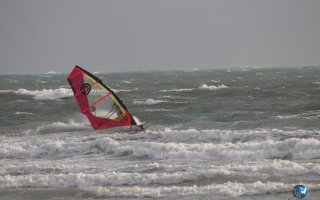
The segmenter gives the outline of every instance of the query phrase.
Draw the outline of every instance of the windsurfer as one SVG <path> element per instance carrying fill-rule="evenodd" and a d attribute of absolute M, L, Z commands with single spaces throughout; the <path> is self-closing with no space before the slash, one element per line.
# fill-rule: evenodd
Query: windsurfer
<path fill-rule="evenodd" d="M 78 66 L 75 66 L 71 73 L 68 75 L 67 79 L 74 93 L 74 96 L 82 113 L 87 116 L 88 119 L 94 129 L 99 130 L 118 127 L 132 126 L 132 131 L 140 131 L 145 130 L 143 125 L 141 126 L 137 124 L 130 113 L 126 107 L 113 90 L 106 85 L 99 79 L 95 76 L 89 72 L 83 69 Z"/>

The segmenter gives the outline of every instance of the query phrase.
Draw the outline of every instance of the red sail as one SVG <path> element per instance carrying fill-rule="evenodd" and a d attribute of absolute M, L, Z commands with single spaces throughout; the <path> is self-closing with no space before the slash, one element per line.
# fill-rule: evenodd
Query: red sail
<path fill-rule="evenodd" d="M 75 66 L 73 70 L 69 75 L 67 79 L 74 93 L 75 98 L 82 113 L 86 115 L 91 124 L 94 129 L 105 129 L 109 128 L 125 126 L 136 125 L 136 123 L 132 116 L 128 111 L 126 107 L 116 94 L 109 87 L 102 83 L 102 81 L 90 73 L 83 69 L 77 66 Z"/>

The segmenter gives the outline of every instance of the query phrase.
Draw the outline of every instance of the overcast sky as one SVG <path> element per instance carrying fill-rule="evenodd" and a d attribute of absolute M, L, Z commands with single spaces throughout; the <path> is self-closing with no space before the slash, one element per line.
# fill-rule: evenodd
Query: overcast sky
<path fill-rule="evenodd" d="M 44 73 L 49 71 L 68 72 L 76 64 L 92 71 L 107 72 L 121 71 L 144 70 L 188 69 L 197 68 L 201 69 L 242 66 L 256 66 L 260 67 L 277 66 L 289 66 L 320 65 L 320 0 L 162 0 L 50 0 L 0 0 L 0 74 L 11 73 Z"/>

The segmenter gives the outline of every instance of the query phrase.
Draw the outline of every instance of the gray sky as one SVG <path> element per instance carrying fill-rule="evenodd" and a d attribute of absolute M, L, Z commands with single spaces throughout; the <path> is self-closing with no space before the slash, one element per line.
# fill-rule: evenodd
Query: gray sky
<path fill-rule="evenodd" d="M 315 0 L 164 0 L 52 0 L 0 0 L 0 74 L 9 73 L 44 73 L 50 71 L 69 72 L 75 63 L 92 71 L 107 72 L 135 70 L 211 68 L 241 66 L 245 65 L 265 67 L 272 66 L 287 66 L 320 65 L 320 1 Z"/>

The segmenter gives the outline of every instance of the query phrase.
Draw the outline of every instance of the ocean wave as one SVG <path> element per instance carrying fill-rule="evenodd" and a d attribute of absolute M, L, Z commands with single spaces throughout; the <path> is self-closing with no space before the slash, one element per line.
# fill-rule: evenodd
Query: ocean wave
<path fill-rule="evenodd" d="M 223 84 L 217 85 L 218 86 L 214 85 L 211 85 L 203 84 L 201 85 L 197 88 L 177 88 L 165 90 L 161 90 L 158 92 L 190 92 L 196 90 L 216 90 L 229 88 L 229 87 Z"/>
<path fill-rule="evenodd" d="M 41 100 L 54 100 L 64 98 L 72 97 L 73 95 L 73 93 L 71 89 L 61 88 L 57 88 L 59 89 L 51 89 L 35 90 L 19 89 L 16 91 L 14 91 L 14 93 L 20 95 L 24 95 L 33 96 L 34 99 Z"/>
<path fill-rule="evenodd" d="M 39 164 L 25 166 L 21 171 L 30 170 L 31 174 L 27 174 L 23 173 L 10 175 L 6 170 L 13 172 L 17 171 L 17 166 L 13 165 L 14 170 L 6 169 L 0 178 L 0 189 L 25 188 L 80 188 L 97 196 L 104 197 L 158 197 L 181 196 L 229 196 L 258 195 L 282 192 L 287 192 L 292 190 L 292 184 L 288 184 L 281 182 L 265 182 L 252 180 L 252 182 L 227 181 L 219 184 L 205 185 L 189 185 L 185 186 L 181 185 L 171 185 L 174 184 L 179 184 L 191 181 L 200 181 L 206 179 L 214 179 L 221 176 L 228 177 L 247 176 L 248 174 L 258 177 L 266 177 L 261 171 L 265 173 L 269 176 L 279 176 L 279 172 L 281 173 L 280 177 L 286 177 L 286 175 L 307 175 L 311 173 L 302 165 L 313 165 L 313 172 L 320 169 L 313 163 L 303 164 L 277 160 L 269 164 L 265 162 L 258 165 L 251 163 L 245 165 L 237 163 L 227 164 L 219 169 L 209 168 L 211 169 L 194 169 L 190 170 L 189 166 L 186 171 L 172 172 L 151 172 L 153 173 L 107 171 L 87 172 L 83 173 L 82 170 L 90 170 L 82 165 L 61 165 L 47 164 L 43 165 Z M 313 190 L 320 189 L 320 184 L 313 184 L 309 183 L 308 188 Z M 53 167 L 52 172 L 48 173 L 49 167 Z M 231 167 L 235 171 L 229 171 Z M 72 170 L 78 171 L 80 172 L 71 172 Z M 293 169 L 291 172 L 285 172 Z M 80 167 L 75 169 L 74 167 Z"/>
<path fill-rule="evenodd" d="M 187 129 L 178 130 L 167 127 L 165 128 L 161 127 L 156 128 L 145 137 L 144 141 L 170 142 L 181 143 L 234 143 L 253 142 L 257 142 L 265 140 L 270 140 L 277 141 L 281 139 L 289 138 L 296 137 L 294 138 L 310 137 L 319 136 L 320 132 L 319 130 L 306 130 L 302 129 L 292 130 L 286 130 L 286 131 L 278 129 L 263 129 L 241 130 L 230 130 L 212 129 L 208 129 L 198 130 L 193 128 Z"/>
<path fill-rule="evenodd" d="M 274 159 L 276 160 L 271 161 L 253 162 L 255 163 L 250 162 L 244 163 L 238 164 L 240 163 L 233 163 L 227 164 L 223 166 L 224 169 L 231 172 L 236 173 L 236 172 L 243 175 L 255 175 L 258 177 L 275 175 L 280 177 L 295 176 L 308 176 L 312 174 L 314 176 L 320 176 L 320 166 L 316 163 L 309 163 L 299 162 L 288 160 Z"/>
<path fill-rule="evenodd" d="M 164 103 L 180 104 L 186 104 L 189 102 L 183 101 L 174 101 L 160 100 L 149 99 L 145 100 L 135 100 L 133 103 L 137 105 L 152 105 Z"/>
<path fill-rule="evenodd" d="M 177 98 L 172 96 L 166 95 L 159 98 L 165 98 L 173 99 Z"/>
<path fill-rule="evenodd" d="M 274 141 L 268 140 L 259 143 L 255 142 L 238 143 L 212 144 L 208 143 L 202 144 L 167 143 L 151 142 L 137 142 L 133 141 L 127 142 L 119 142 L 112 140 L 107 140 L 99 147 L 106 152 L 113 152 L 114 156 L 121 156 L 123 155 L 137 157 L 147 157 L 151 159 L 191 159 L 214 160 L 249 160 L 272 159 L 278 158 L 303 159 L 309 159 L 318 158 L 320 151 L 319 149 L 320 141 L 315 139 L 290 139 L 283 141 Z"/>
<path fill-rule="evenodd" d="M 290 115 L 279 115 L 274 118 L 279 119 L 316 119 L 320 118 L 320 110 L 315 110 L 317 111 L 310 111 L 302 113 Z"/>
<path fill-rule="evenodd" d="M 108 187 L 104 187 L 98 186 L 94 187 L 84 188 L 86 191 L 99 197 L 135 197 L 139 198 L 148 197 L 167 197 L 178 196 L 182 197 L 187 196 L 231 196 L 254 195 L 258 195 L 292 191 L 292 184 L 286 184 L 279 182 L 267 182 L 255 181 L 257 182 L 249 183 L 229 182 L 222 184 L 218 184 L 202 186 L 192 185 L 194 186 L 166 186 L 146 187 L 136 186 L 118 187 L 114 186 Z M 315 188 L 320 188 L 320 184 L 313 184 L 312 187 Z"/>
<path fill-rule="evenodd" d="M 153 105 L 162 103 L 166 103 L 170 101 L 160 100 L 148 99 L 146 100 L 136 100 L 132 103 L 139 105 Z"/>
<path fill-rule="evenodd" d="M 140 90 L 137 88 L 133 88 L 135 89 L 112 89 L 115 93 L 124 92 L 128 92 Z"/>
<path fill-rule="evenodd" d="M 169 112 L 174 110 L 172 109 L 165 109 L 161 108 L 159 109 L 145 109 L 146 112 Z"/>
<path fill-rule="evenodd" d="M 128 156 L 137 158 L 162 159 L 192 159 L 226 161 L 249 160 L 274 159 L 278 158 L 285 159 L 312 159 L 319 158 L 320 150 L 319 151 L 320 141 L 313 138 L 304 139 L 292 138 L 281 141 L 265 140 L 260 142 L 254 141 L 239 143 L 199 143 L 194 144 L 182 143 L 164 142 L 152 141 L 154 142 L 134 140 L 133 141 L 123 140 L 117 141 L 117 136 L 114 139 L 107 137 L 102 137 L 98 140 L 86 141 L 85 142 L 80 139 L 75 138 L 74 141 L 55 140 L 44 143 L 40 141 L 35 142 L 30 140 L 26 141 L 24 140 L 20 142 L 15 141 L 15 145 L 12 145 L 12 142 L 3 142 L 0 151 L 0 158 L 42 158 L 63 157 L 81 154 L 90 154 L 99 152 L 114 157 L 119 157 Z M 139 137 L 139 135 L 133 137 Z"/>
<path fill-rule="evenodd" d="M 12 90 L 0 90 L 0 94 L 3 93 L 1 94 L 10 93 L 14 93 L 16 91 Z"/>
<path fill-rule="evenodd" d="M 85 117 L 81 116 L 81 118 L 76 120 L 74 120 L 72 119 L 67 122 L 54 122 L 43 124 L 42 125 L 37 127 L 35 131 L 41 134 L 42 133 L 51 133 L 58 132 L 56 133 L 68 132 L 79 131 L 88 130 L 92 130 L 92 128 L 91 126 Z"/>
<path fill-rule="evenodd" d="M 270 132 L 278 132 L 274 130 L 273 131 L 267 130 L 245 130 L 241 131 L 241 130 L 236 131 L 234 130 L 223 130 L 215 129 L 201 130 L 197 130 L 192 128 L 183 130 L 177 130 L 169 128 L 165 128 L 164 130 L 160 129 L 161 130 L 156 130 L 150 133 L 150 140 L 154 140 L 156 135 L 156 142 L 164 142 L 187 143 L 215 143 L 228 142 L 233 143 L 247 141 L 255 141 L 263 139 L 270 137 Z M 147 139 L 149 142 L 148 138 Z"/>
<path fill-rule="evenodd" d="M 199 88 L 201 90 L 216 90 L 229 88 L 229 87 L 223 84 L 217 86 L 213 85 L 202 84 Z"/>
<path fill-rule="evenodd" d="M 73 122 L 75 121 L 71 120 L 67 123 L 59 122 L 54 122 L 49 124 L 45 124 L 40 126 L 35 129 L 37 133 L 48 133 L 63 132 L 67 132 L 83 130 L 90 130 L 93 128 L 88 124 L 77 122 Z"/>
<path fill-rule="evenodd" d="M 187 181 L 196 180 L 206 178 L 213 178 L 218 175 L 230 175 L 226 170 L 212 170 L 203 170 L 196 172 L 185 172 L 163 173 L 138 173 L 116 172 L 95 173 L 93 174 L 80 173 L 54 174 L 44 174 L 40 175 L 36 174 L 25 174 L 21 176 L 17 175 L 8 175 L 0 177 L 0 188 L 16 188 L 35 187 L 33 188 L 45 187 L 54 188 L 61 187 L 61 182 L 65 183 L 62 187 L 94 186 L 97 185 L 110 186 L 133 185 L 165 184 L 172 184 L 181 183 Z"/>
<path fill-rule="evenodd" d="M 41 100 L 53 100 L 70 97 L 73 96 L 72 90 L 70 89 L 63 88 L 60 88 L 56 89 L 52 89 L 34 90 L 21 89 L 15 90 L 0 90 L 0 93 L 12 93 L 20 95 L 34 96 L 34 99 Z"/>
<path fill-rule="evenodd" d="M 26 100 L 18 99 L 14 101 L 17 102 L 21 102 L 19 103 L 29 102 L 29 100 Z"/>
<path fill-rule="evenodd" d="M 92 130 L 92 127 L 86 122 L 76 122 L 72 120 L 69 120 L 71 121 L 65 123 L 63 122 L 59 122 L 43 123 L 35 127 L 22 130 L 19 131 L 19 134 L 15 133 L 14 134 L 23 136 L 24 135 L 36 135 L 43 134 L 56 133 L 71 132 L 75 131 Z M 33 113 L 30 113 L 18 112 L 14 114 L 21 115 L 33 115 Z M 11 134 L 6 134 L 9 135 Z"/>
<path fill-rule="evenodd" d="M 187 168 L 182 164 L 171 165 L 171 163 L 160 163 L 156 162 L 127 165 L 125 167 L 126 171 L 104 171 L 101 167 L 96 167 L 94 163 L 89 163 L 90 161 L 84 165 L 76 161 L 71 164 L 67 162 L 57 163 L 53 160 L 47 160 L 47 162 L 41 162 L 41 160 L 30 160 L 19 164 L 12 162 L 0 164 L 0 176 L 8 175 L 13 176 L 42 174 L 55 175 L 51 172 L 59 172 L 59 174 L 70 174 L 74 175 L 83 172 L 83 176 L 90 177 L 100 185 L 103 179 L 107 179 L 109 181 L 104 181 L 102 185 L 112 185 L 116 186 L 125 185 L 138 185 L 161 184 L 165 185 L 170 184 L 178 184 L 193 181 L 200 181 L 204 179 L 214 179 L 218 176 L 224 176 L 227 182 L 228 177 L 240 181 L 245 177 L 250 177 L 258 179 L 264 178 L 268 178 L 272 176 L 282 177 L 295 176 L 311 176 L 316 177 L 320 175 L 320 167 L 317 163 L 288 160 L 275 159 L 271 161 L 267 160 L 236 162 L 228 162 L 217 165 L 203 164 L 198 166 L 199 162 L 189 162 Z M 13 186 L 8 183 L 7 187 Z M 70 181 L 68 177 L 65 181 Z M 37 187 L 41 185 L 35 185 Z M 20 186 L 24 187 L 25 185 Z"/>
<path fill-rule="evenodd" d="M 135 197 L 139 198 L 148 197 L 197 196 L 230 196 L 228 197 L 259 195 L 283 192 L 288 192 L 292 190 L 292 184 L 288 184 L 280 182 L 273 182 L 267 181 L 265 182 L 259 181 L 243 183 L 239 182 L 228 182 L 221 184 L 183 186 L 142 186 L 152 183 L 152 179 L 167 181 L 166 175 L 160 176 L 161 174 L 151 177 L 154 175 L 143 175 L 151 179 L 140 178 L 141 174 L 122 173 L 119 177 L 119 174 L 110 172 L 109 174 L 90 174 L 76 173 L 53 175 L 42 175 L 38 174 L 19 176 L 12 176 L 8 175 L 0 177 L 1 189 L 14 188 L 79 188 L 86 192 L 99 197 Z M 308 184 L 308 188 L 312 188 L 314 190 L 320 188 L 320 184 Z M 144 184 L 136 186 L 134 182 L 144 183 Z"/>
<path fill-rule="evenodd" d="M 53 75 L 58 74 L 62 74 L 62 72 L 50 71 L 49 71 L 45 74 L 52 74 Z"/>
<path fill-rule="evenodd" d="M 160 92 L 189 92 L 195 89 L 196 88 L 183 88 L 179 89 L 175 89 L 163 90 L 158 91 Z"/>
<path fill-rule="evenodd" d="M 33 113 L 27 112 L 22 112 L 18 111 L 13 114 L 18 115 L 35 115 Z"/>

